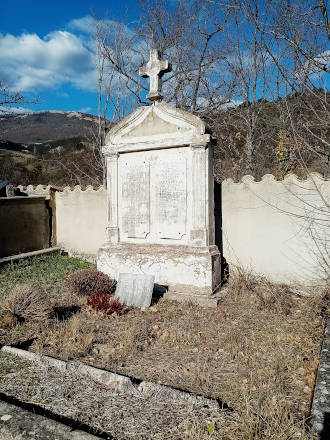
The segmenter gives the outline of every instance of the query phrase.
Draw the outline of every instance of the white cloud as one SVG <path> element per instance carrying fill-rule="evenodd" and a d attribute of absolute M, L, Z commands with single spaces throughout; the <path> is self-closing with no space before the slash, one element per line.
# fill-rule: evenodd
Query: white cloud
<path fill-rule="evenodd" d="M 78 31 L 89 34 L 93 33 L 95 29 L 96 21 L 92 16 L 89 15 L 78 19 L 74 19 L 69 22 L 68 27 L 69 28 L 75 31 Z"/>
<path fill-rule="evenodd" d="M 97 21 L 89 15 L 84 17 L 71 20 L 67 26 L 67 30 L 56 30 L 43 37 L 36 34 L 6 35 L 0 34 L 0 78 L 13 90 L 36 93 L 45 89 L 58 88 L 65 83 L 82 90 L 97 91 L 98 79 L 96 53 L 97 47 L 94 35 L 95 28 L 97 23 L 106 27 L 108 40 L 115 40 L 117 33 L 126 35 L 128 39 L 132 36 L 132 32 L 124 23 L 108 20 Z M 142 47 L 140 41 L 135 41 L 132 48 L 125 46 L 125 42 L 120 39 L 124 60 L 135 75 L 138 67 L 143 63 L 143 52 L 148 52 L 146 47 Z M 121 81 L 121 75 L 115 74 L 112 80 L 112 88 L 122 92 L 126 91 L 125 82 Z"/>
<path fill-rule="evenodd" d="M 54 31 L 42 38 L 35 34 L 23 34 L 19 36 L 14 36 L 10 34 L 4 35 L 0 34 L 0 76 L 16 90 L 29 91 L 37 89 L 57 87 L 64 83 L 70 83 L 78 88 L 93 90 L 97 86 L 95 66 L 95 55 L 88 45 L 79 37 L 68 31 Z"/>

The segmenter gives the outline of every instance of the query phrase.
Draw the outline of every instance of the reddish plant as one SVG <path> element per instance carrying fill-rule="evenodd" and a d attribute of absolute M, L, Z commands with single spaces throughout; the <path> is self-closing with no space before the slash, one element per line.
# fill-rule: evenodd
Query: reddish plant
<path fill-rule="evenodd" d="M 109 303 L 108 314 L 116 313 L 117 315 L 121 314 L 124 308 L 120 302 L 119 301 L 119 300 L 113 297 L 110 297 L 109 299 Z"/>
<path fill-rule="evenodd" d="M 87 301 L 88 306 L 89 306 L 95 310 L 100 311 L 108 315 L 115 313 L 120 314 L 123 309 L 123 307 L 118 300 L 110 296 L 106 293 L 97 291 L 90 295 Z"/>

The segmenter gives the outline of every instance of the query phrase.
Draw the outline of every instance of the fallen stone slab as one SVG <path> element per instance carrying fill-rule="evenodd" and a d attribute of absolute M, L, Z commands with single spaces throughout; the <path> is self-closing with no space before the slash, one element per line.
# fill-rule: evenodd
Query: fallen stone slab
<path fill-rule="evenodd" d="M 185 403 L 193 405 L 198 405 L 209 408 L 214 411 L 219 410 L 219 403 L 215 400 L 192 394 L 179 390 L 175 389 L 171 387 L 153 383 L 151 382 L 144 381 L 139 384 L 137 388 L 139 392 L 143 394 L 150 399 L 159 399 L 164 401 L 180 403 Z"/>
<path fill-rule="evenodd" d="M 35 413 L 26 410 L 18 406 L 6 402 L 0 401 L 0 440 L 85 440 L 95 440 L 100 438 L 82 431 L 74 429 L 71 427 L 64 424 Z"/>
<path fill-rule="evenodd" d="M 67 365 L 67 369 L 86 375 L 90 377 L 94 380 L 102 384 L 109 386 L 114 390 L 121 392 L 129 392 L 134 394 L 136 391 L 136 389 L 130 378 L 114 373 L 77 362 L 68 362 Z"/>
<path fill-rule="evenodd" d="M 67 363 L 64 361 L 47 356 L 43 355 L 39 355 L 35 353 L 25 350 L 19 349 L 15 347 L 7 346 L 3 346 L 1 349 L 2 352 L 14 355 L 30 361 L 37 362 L 41 364 L 52 366 L 60 370 L 65 371 L 67 368 Z"/>
<path fill-rule="evenodd" d="M 129 393 L 138 397 L 156 398 L 160 400 L 175 403 L 195 405 L 203 407 L 207 407 L 215 411 L 221 409 L 217 400 L 197 395 L 167 386 L 145 381 L 135 383 L 129 377 L 97 368 L 76 361 L 67 362 L 47 356 L 8 346 L 1 347 L 2 352 L 18 356 L 24 359 L 38 363 L 42 365 L 53 367 L 61 371 L 69 371 L 85 375 L 102 384 L 110 387 L 115 391 Z"/>
<path fill-rule="evenodd" d="M 169 301 L 188 302 L 192 302 L 192 303 L 206 307 L 210 307 L 215 308 L 218 306 L 219 298 L 216 296 L 206 295 L 202 295 L 194 294 L 196 295 L 187 294 L 179 292 L 174 292 L 170 291 L 172 292 L 168 292 L 164 295 L 164 299 Z"/>
<path fill-rule="evenodd" d="M 141 307 L 148 307 L 151 305 L 152 295 L 154 287 L 155 276 L 150 274 L 141 274 L 123 273 L 119 273 L 118 282 L 116 290 L 115 297 L 119 300 L 121 304 L 124 304 L 128 306 Z"/>
<path fill-rule="evenodd" d="M 74 363 L 67 363 L 67 367 L 64 371 L 44 362 L 27 360 L 7 351 L 1 351 L 0 364 L 3 373 L 0 383 L 0 396 L 2 400 L 9 399 L 17 401 L 25 405 L 30 405 L 85 427 L 85 431 L 104 438 L 109 438 L 117 440 L 162 440 L 166 438 L 173 440 L 181 440 L 190 436 L 189 431 L 195 427 L 207 435 L 207 424 L 212 423 L 219 432 L 228 428 L 228 422 L 238 425 L 239 421 L 238 416 L 234 411 L 203 405 L 200 396 L 191 395 L 192 399 L 190 403 L 187 392 L 186 399 L 182 399 L 181 391 L 176 394 L 174 389 L 167 390 L 167 397 L 163 387 L 152 383 L 152 388 L 148 388 L 146 383 L 132 381 L 132 388 L 122 388 L 111 382 L 103 382 L 104 376 L 97 375 L 93 376 L 93 370 L 87 369 L 88 373 L 74 367 Z"/>
<path fill-rule="evenodd" d="M 52 248 L 47 248 L 35 251 L 13 255 L 11 256 L 0 258 L 0 264 L 17 261 L 18 260 L 35 256 L 52 253 L 60 252 L 61 248 L 59 247 L 50 247 Z"/>
<path fill-rule="evenodd" d="M 320 440 L 322 439 L 330 438 L 330 316 L 329 314 L 325 329 L 318 370 L 314 391 L 311 413 L 313 430 Z"/>

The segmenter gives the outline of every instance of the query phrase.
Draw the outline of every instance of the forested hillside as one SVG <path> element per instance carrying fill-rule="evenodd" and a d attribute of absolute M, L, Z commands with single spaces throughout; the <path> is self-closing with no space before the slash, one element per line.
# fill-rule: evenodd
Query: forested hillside
<path fill-rule="evenodd" d="M 330 166 L 330 149 L 321 139 L 330 140 L 329 103 L 330 93 L 325 98 L 319 90 L 320 95 L 294 94 L 273 102 L 259 101 L 254 104 L 241 104 L 237 106 L 213 111 L 203 116 L 217 142 L 214 148 L 215 168 L 215 177 L 219 181 L 229 177 L 237 180 L 246 174 L 252 174 L 257 180 L 267 173 L 273 173 L 277 179 L 282 179 L 287 173 L 292 172 L 303 178 L 310 170 L 328 177 Z M 29 114 L 26 118 L 19 116 L 6 118 L 6 130 L 1 131 L 1 136 L 7 136 L 10 140 L 0 140 L 1 178 L 9 179 L 13 183 L 27 184 L 50 183 L 55 185 L 76 184 L 101 184 L 103 180 L 102 160 L 99 149 L 95 142 L 97 130 L 97 120 L 95 116 L 80 114 L 78 118 L 70 116 L 75 113 L 59 114 L 44 111 L 41 118 L 39 114 Z M 247 147 L 250 142 L 253 146 L 250 155 Z M 16 143 L 11 140 L 22 141 Z"/>

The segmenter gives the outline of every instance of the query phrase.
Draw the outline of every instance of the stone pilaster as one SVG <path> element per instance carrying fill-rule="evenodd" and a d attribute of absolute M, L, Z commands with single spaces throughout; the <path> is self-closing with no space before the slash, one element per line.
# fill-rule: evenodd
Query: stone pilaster
<path fill-rule="evenodd" d="M 106 230 L 106 243 L 118 243 L 119 239 L 118 214 L 118 161 L 119 153 L 114 154 L 108 154 L 106 158 L 107 168 L 107 183 L 108 205 L 108 224 Z"/>
<path fill-rule="evenodd" d="M 192 180 L 191 184 L 192 192 L 192 217 L 190 235 L 191 245 L 200 247 L 204 246 L 208 246 L 208 219 L 207 215 L 208 211 L 208 187 L 207 189 L 208 181 L 207 175 L 208 161 L 208 153 L 205 142 L 204 144 L 196 144 L 190 146 L 192 160 L 191 159 L 192 167 L 192 174 L 191 172 Z"/>

